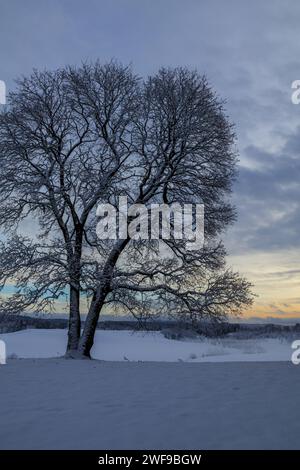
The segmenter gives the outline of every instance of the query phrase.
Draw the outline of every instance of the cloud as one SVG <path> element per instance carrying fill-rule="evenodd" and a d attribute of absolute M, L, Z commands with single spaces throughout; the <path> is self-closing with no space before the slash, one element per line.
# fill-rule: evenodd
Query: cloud
<path fill-rule="evenodd" d="M 239 252 L 246 250 L 264 250 L 300 248 L 300 241 L 299 237 L 300 229 L 300 159 L 296 154 L 300 155 L 300 129 L 296 129 L 286 140 L 279 151 L 269 152 L 253 145 L 249 146 L 245 149 L 245 155 L 252 164 L 252 167 L 241 167 L 238 180 L 235 186 L 234 197 L 239 212 L 239 222 L 231 231 L 228 238 L 232 245 L 238 246 Z"/>
<path fill-rule="evenodd" d="M 8 90 L 13 89 L 15 77 L 31 72 L 33 67 L 54 69 L 67 64 L 79 64 L 84 60 L 117 58 L 125 63 L 131 63 L 136 71 L 145 76 L 156 71 L 161 65 L 186 65 L 205 73 L 219 95 L 227 100 L 226 108 L 230 119 L 235 123 L 241 162 L 239 177 L 234 187 L 233 197 L 238 209 L 239 221 L 229 230 L 225 240 L 231 254 L 240 257 L 239 265 L 244 273 L 249 272 L 249 252 L 258 259 L 265 257 L 270 272 L 275 273 L 281 269 L 273 260 L 277 253 L 284 253 L 280 261 L 286 271 L 297 269 L 293 266 L 299 254 L 300 212 L 300 132 L 299 126 L 300 106 L 291 104 L 291 82 L 299 78 L 300 4 L 292 0 L 254 0 L 250 2 L 214 0 L 203 2 L 196 0 L 154 0 L 150 2 L 135 0 L 101 2 L 94 0 L 85 3 L 78 0 L 54 0 L 50 2 L 14 0 L 1 3 L 0 30 L 0 43 L 1 79 L 6 82 Z M 259 280 L 256 270 L 249 278 L 257 281 L 258 289 L 268 300 L 272 293 L 263 294 L 265 280 Z M 289 296 L 286 290 L 281 296 Z"/>

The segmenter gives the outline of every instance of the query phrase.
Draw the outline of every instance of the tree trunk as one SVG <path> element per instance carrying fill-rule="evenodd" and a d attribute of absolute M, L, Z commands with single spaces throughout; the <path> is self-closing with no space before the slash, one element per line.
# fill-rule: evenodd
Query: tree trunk
<path fill-rule="evenodd" d="M 86 319 L 84 329 L 79 342 L 78 351 L 79 355 L 83 358 L 91 358 L 90 354 L 94 341 L 94 337 L 100 313 L 105 301 L 106 297 L 110 290 L 111 286 L 111 281 L 113 277 L 113 272 L 116 264 L 121 253 L 129 242 L 129 238 L 119 240 L 112 250 L 104 267 L 102 274 L 102 279 L 93 297 Z"/>
<path fill-rule="evenodd" d="M 68 256 L 68 260 L 70 271 L 70 301 L 69 314 L 68 337 L 68 341 L 66 353 L 66 357 L 73 357 L 78 349 L 79 341 L 81 333 L 80 303 L 80 291 L 81 269 L 80 262 L 81 264 L 82 246 L 82 230 L 80 226 L 76 226 L 76 241 L 74 249 L 74 254 Z"/>
<path fill-rule="evenodd" d="M 78 355 L 84 358 L 91 358 L 90 353 L 94 342 L 94 338 L 99 317 L 102 308 L 108 291 L 108 286 L 103 286 L 96 291 L 98 292 L 94 294 L 86 319 L 84 329 L 81 337 L 79 342 L 78 351 Z"/>
<path fill-rule="evenodd" d="M 70 309 L 69 314 L 68 337 L 68 341 L 66 355 L 68 357 L 73 357 L 78 348 L 81 330 L 80 307 L 80 291 L 79 287 L 75 287 L 71 285 L 70 288 Z"/>

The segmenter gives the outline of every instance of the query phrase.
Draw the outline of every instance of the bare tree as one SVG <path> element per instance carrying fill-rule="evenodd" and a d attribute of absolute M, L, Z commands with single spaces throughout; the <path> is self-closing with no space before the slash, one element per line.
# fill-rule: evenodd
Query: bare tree
<path fill-rule="evenodd" d="M 252 303 L 249 283 L 225 267 L 225 250 L 219 240 L 220 234 L 236 217 L 228 199 L 236 165 L 233 130 L 224 112 L 222 104 L 203 76 L 186 69 L 161 69 L 155 76 L 143 81 L 134 75 L 130 68 L 112 62 L 108 64 L 83 65 L 79 68 L 66 68 L 53 72 L 34 72 L 32 76 L 18 81 L 17 91 L 9 95 L 8 105 L 0 116 L 0 222 L 6 232 L 6 241 L 2 242 L 0 280 L 3 286 L 13 277 L 17 288 L 16 293 L 4 301 L 2 307 L 14 313 L 28 308 L 45 309 L 69 289 L 69 335 L 67 355 L 71 357 L 89 357 L 99 316 L 104 305 L 120 306 L 139 318 L 155 315 L 168 314 L 195 322 L 204 317 L 223 318 Z M 96 211 L 98 203 L 108 203 L 117 208 L 120 196 L 127 196 L 129 204 L 205 204 L 205 243 L 203 248 L 189 251 L 184 240 L 170 239 L 162 241 L 131 239 L 128 234 L 118 240 L 100 240 L 96 233 L 97 216 Z M 84 295 L 89 301 L 88 314 L 81 334 L 80 300 Z M 24 223 L 30 219 L 32 225 L 31 236 L 23 237 Z"/>

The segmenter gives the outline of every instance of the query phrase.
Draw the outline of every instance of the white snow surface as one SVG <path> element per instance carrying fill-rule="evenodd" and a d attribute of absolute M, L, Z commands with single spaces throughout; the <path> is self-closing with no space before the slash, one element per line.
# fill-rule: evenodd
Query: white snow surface
<path fill-rule="evenodd" d="M 63 330 L 43 330 L 35 329 L 0 335 L 0 339 L 6 342 L 8 357 L 7 365 L 0 365 L 0 449 L 198 449 L 300 449 L 300 366 L 293 365 L 290 360 L 292 351 L 290 342 L 286 340 L 261 338 L 244 340 L 228 337 L 220 339 L 168 340 L 160 332 L 97 331 L 92 357 L 102 360 L 68 360 L 61 358 L 65 351 L 67 332 Z"/>
<path fill-rule="evenodd" d="M 231 362 L 240 361 L 244 362 L 269 361 L 290 361 L 292 352 L 291 342 L 285 339 L 275 338 L 235 339 L 229 336 L 217 339 L 201 338 L 197 339 L 175 340 L 166 339 L 160 332 L 141 332 L 97 330 L 92 351 L 93 358 L 108 361 L 133 361 L 190 362 Z M 47 358 L 64 356 L 67 340 L 67 330 L 51 329 L 44 330 L 40 329 L 28 329 L 17 332 L 0 335 L 0 340 L 5 340 L 8 357 L 29 358 Z"/>
<path fill-rule="evenodd" d="M 0 366 L 0 449 L 183 449 L 300 449 L 300 366 L 295 366 L 290 362 L 245 362 L 209 363 L 117 362 L 55 359 L 30 359 L 8 360 L 7 365 Z M 57 347 L 61 344 L 56 334 Z M 30 334 L 34 343 L 35 335 Z"/>

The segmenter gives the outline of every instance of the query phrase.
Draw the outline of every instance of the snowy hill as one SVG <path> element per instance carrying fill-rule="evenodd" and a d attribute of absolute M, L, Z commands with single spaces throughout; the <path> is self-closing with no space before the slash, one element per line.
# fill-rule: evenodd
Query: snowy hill
<path fill-rule="evenodd" d="M 178 340 L 167 339 L 161 332 L 106 331 L 102 330 L 97 330 L 92 354 L 93 358 L 109 361 L 158 361 L 175 362 L 179 361 L 188 362 L 221 362 L 244 361 L 290 361 L 292 352 L 290 337 L 256 337 L 251 335 L 248 339 L 228 335 L 222 338 L 207 338 L 203 336 Z M 54 330 L 30 329 L 22 331 L 0 335 L 0 339 L 5 341 L 7 348 L 8 357 L 33 358 L 46 358 L 64 356 L 67 339 L 67 330 Z"/>

